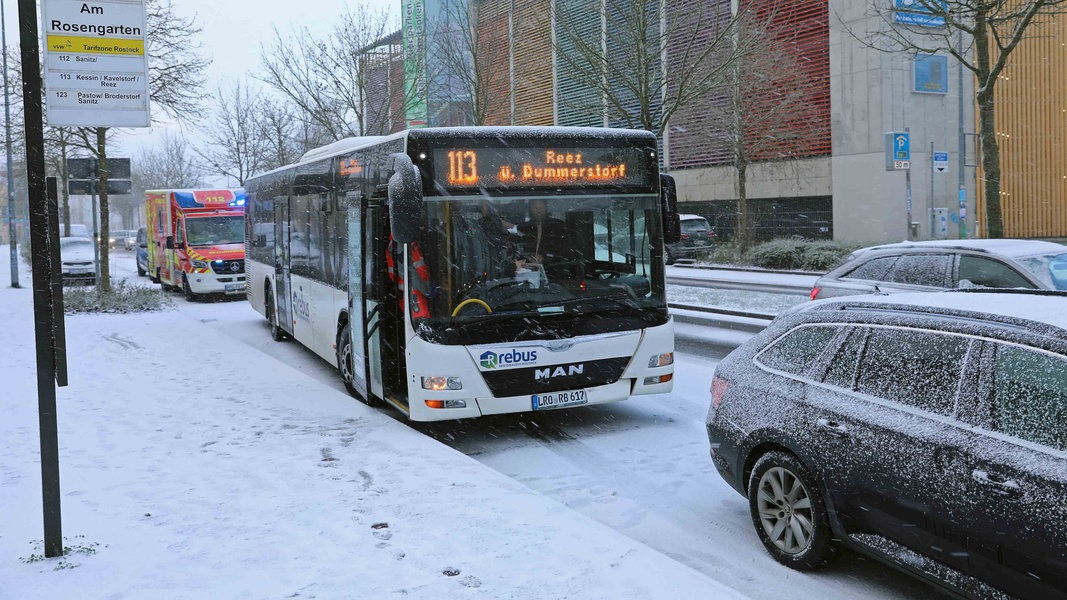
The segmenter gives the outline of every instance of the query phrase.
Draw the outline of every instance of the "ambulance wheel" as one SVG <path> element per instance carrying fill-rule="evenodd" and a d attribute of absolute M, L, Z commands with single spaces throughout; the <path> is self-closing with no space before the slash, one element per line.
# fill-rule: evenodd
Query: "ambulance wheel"
<path fill-rule="evenodd" d="M 277 322 L 277 316 L 274 307 L 274 303 L 269 284 L 265 289 L 265 315 L 268 321 L 270 333 L 273 340 L 279 342 L 284 340 L 286 336 L 285 332 L 281 329 Z"/>
<path fill-rule="evenodd" d="M 353 347 L 352 347 L 350 326 L 346 323 L 337 339 L 337 365 L 342 379 L 349 394 L 369 406 L 381 406 L 382 402 L 374 397 L 361 395 L 353 386 L 354 374 Z"/>
<path fill-rule="evenodd" d="M 196 294 L 193 293 L 189 284 L 187 277 L 183 274 L 182 281 L 182 291 L 187 301 L 192 302 L 196 302 L 198 298 Z"/>

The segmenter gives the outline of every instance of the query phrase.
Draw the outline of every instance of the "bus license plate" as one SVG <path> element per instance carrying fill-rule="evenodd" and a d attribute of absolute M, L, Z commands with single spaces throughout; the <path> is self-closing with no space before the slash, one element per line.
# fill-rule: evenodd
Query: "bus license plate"
<path fill-rule="evenodd" d="M 545 410 L 585 404 L 587 403 L 587 394 L 586 390 L 575 390 L 573 391 L 565 391 L 542 394 L 532 395 L 532 410 Z"/>

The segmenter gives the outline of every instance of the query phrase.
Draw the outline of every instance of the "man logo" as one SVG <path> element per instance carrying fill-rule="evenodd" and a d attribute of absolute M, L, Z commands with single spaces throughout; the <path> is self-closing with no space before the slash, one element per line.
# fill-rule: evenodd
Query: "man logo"
<path fill-rule="evenodd" d="M 485 369 L 494 369 L 498 366 L 497 363 L 497 356 L 494 352 L 490 351 L 485 351 L 480 357 L 480 365 Z"/>
<path fill-rule="evenodd" d="M 535 380 L 542 381 L 546 381 L 552 378 L 557 377 L 579 375 L 583 374 L 584 368 L 584 363 L 581 364 L 561 366 L 549 367 L 542 369 L 536 369 L 534 375 Z"/>

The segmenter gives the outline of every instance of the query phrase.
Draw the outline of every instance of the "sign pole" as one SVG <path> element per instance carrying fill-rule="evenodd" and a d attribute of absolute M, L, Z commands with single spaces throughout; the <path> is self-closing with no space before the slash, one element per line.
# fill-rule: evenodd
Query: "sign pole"
<path fill-rule="evenodd" d="M 97 190 L 98 180 L 94 174 L 91 178 L 91 208 L 93 224 L 94 246 L 94 258 L 96 283 L 99 287 L 100 281 L 100 253 L 99 249 L 100 239 L 98 218 L 97 211 Z M 97 161 L 93 160 L 94 164 Z"/>
<path fill-rule="evenodd" d="M 935 158 L 934 142 L 930 141 L 930 182 L 929 205 L 929 234 L 927 239 L 934 239 L 936 227 L 935 214 L 935 171 L 934 156 Z"/>
<path fill-rule="evenodd" d="M 33 289 L 40 437 L 44 534 L 44 556 L 54 557 L 63 555 L 60 493 L 54 350 L 55 317 L 50 288 L 53 267 L 48 237 L 48 204 L 46 192 L 41 67 L 37 23 L 37 4 L 35 0 L 18 0 L 23 89 L 27 181 L 30 211 L 30 232 L 32 255 L 32 285 Z"/>
<path fill-rule="evenodd" d="M 6 184 L 8 199 L 8 216 L 11 269 L 10 279 L 12 288 L 20 288 L 18 268 L 17 238 L 15 195 L 12 185 L 13 177 L 10 104 L 6 36 L 4 0 L 0 0 L 0 43 L 3 47 L 4 91 L 6 142 Z"/>
<path fill-rule="evenodd" d="M 909 161 L 908 166 L 905 170 L 906 174 L 906 202 L 907 224 L 906 233 L 908 241 L 913 241 L 912 228 L 912 186 L 911 179 L 910 156 L 910 147 L 909 150 Z M 910 139 L 910 127 L 905 127 L 905 133 L 909 135 Z"/>

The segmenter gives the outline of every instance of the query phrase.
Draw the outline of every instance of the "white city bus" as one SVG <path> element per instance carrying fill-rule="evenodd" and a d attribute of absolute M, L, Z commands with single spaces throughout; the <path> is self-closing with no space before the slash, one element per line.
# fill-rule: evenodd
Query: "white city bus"
<path fill-rule="evenodd" d="M 664 229 L 678 235 L 673 180 L 659 174 L 656 137 L 648 132 L 588 128 L 474 127 L 411 130 L 388 136 L 347 139 L 306 153 L 299 162 L 247 180 L 247 296 L 255 310 L 266 315 L 274 339 L 293 338 L 338 367 L 349 392 L 369 404 L 389 403 L 414 421 L 432 421 L 603 403 L 672 390 L 674 336 L 665 296 Z"/>

